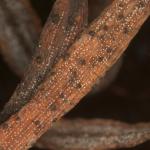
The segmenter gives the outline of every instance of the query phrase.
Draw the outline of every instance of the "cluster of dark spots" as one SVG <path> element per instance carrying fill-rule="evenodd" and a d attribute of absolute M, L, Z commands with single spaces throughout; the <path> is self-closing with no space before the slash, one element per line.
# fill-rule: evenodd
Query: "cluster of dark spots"
<path fill-rule="evenodd" d="M 77 72 L 75 70 L 71 70 L 71 73 L 69 77 L 69 82 L 70 84 L 74 84 L 75 81 L 76 83 L 77 77 Z"/>
<path fill-rule="evenodd" d="M 67 103 L 68 101 L 68 100 L 64 93 L 62 91 L 59 95 L 59 97 L 63 102 Z"/>
<path fill-rule="evenodd" d="M 123 29 L 123 33 L 126 34 L 130 33 L 129 32 L 129 28 L 128 27 L 124 27 Z"/>
<path fill-rule="evenodd" d="M 6 123 L 4 123 L 0 126 L 4 129 L 6 129 L 10 126 Z"/>
<path fill-rule="evenodd" d="M 111 47 L 106 47 L 103 49 L 105 49 L 107 53 L 109 53 L 113 52 L 113 48 Z"/>
<path fill-rule="evenodd" d="M 41 124 L 42 123 L 38 120 L 36 120 L 32 122 L 37 126 L 40 126 Z"/>
<path fill-rule="evenodd" d="M 98 37 L 99 40 L 103 40 L 104 42 L 105 38 L 105 34 L 103 34 L 99 36 Z"/>
<path fill-rule="evenodd" d="M 125 4 L 122 2 L 121 2 L 117 5 L 121 8 L 123 8 Z"/>
<path fill-rule="evenodd" d="M 82 85 L 78 80 L 78 76 L 76 71 L 74 69 L 73 71 L 72 69 L 71 74 L 69 78 L 69 84 L 72 84 L 70 85 L 77 89 L 81 88 L 82 86 Z"/>
<path fill-rule="evenodd" d="M 70 53 L 68 52 L 64 52 L 59 56 L 65 61 L 70 57 Z"/>
<path fill-rule="evenodd" d="M 64 102 L 68 102 L 68 101 L 64 93 L 62 91 L 59 95 L 59 98 Z"/>
<path fill-rule="evenodd" d="M 59 95 L 60 100 L 61 99 L 64 99 L 65 97 L 64 93 L 62 91 Z"/>
<path fill-rule="evenodd" d="M 37 73 L 36 80 L 37 82 L 42 80 L 43 78 L 43 74 L 39 73 Z"/>
<path fill-rule="evenodd" d="M 98 40 L 100 40 L 100 41 L 105 43 L 106 41 L 111 40 L 115 41 L 114 35 L 115 34 L 111 32 L 108 34 L 102 34 L 98 35 Z"/>
<path fill-rule="evenodd" d="M 78 60 L 78 64 L 82 66 L 86 65 L 86 60 L 83 58 L 79 58 Z"/>
<path fill-rule="evenodd" d="M 102 62 L 104 58 L 105 57 L 99 56 L 95 56 L 97 57 L 92 57 L 90 61 L 90 62 L 93 68 L 94 67 L 97 65 L 97 64 Z"/>
<path fill-rule="evenodd" d="M 57 109 L 56 103 L 55 105 L 54 103 L 50 105 L 49 108 L 51 111 L 56 111 Z"/>
<path fill-rule="evenodd" d="M 124 18 L 124 14 L 122 13 L 120 13 L 117 17 L 118 20 L 123 20 Z"/>
<path fill-rule="evenodd" d="M 142 1 L 141 1 L 137 4 L 138 8 L 144 8 L 145 7 L 145 3 Z"/>
<path fill-rule="evenodd" d="M 82 86 L 82 84 L 80 83 L 75 83 L 74 86 L 76 89 L 80 89 Z"/>
<path fill-rule="evenodd" d="M 93 37 L 94 37 L 96 33 L 94 32 L 96 31 L 92 31 L 92 30 L 88 32 L 89 35 Z"/>
<path fill-rule="evenodd" d="M 57 24 L 58 23 L 60 19 L 60 15 L 57 13 L 52 12 L 50 16 L 52 23 Z"/>
<path fill-rule="evenodd" d="M 37 129 L 42 130 L 44 128 L 44 124 L 39 120 L 34 120 L 33 122 Z M 34 131 L 34 132 L 37 136 L 39 132 L 38 131 L 38 130 Z"/>

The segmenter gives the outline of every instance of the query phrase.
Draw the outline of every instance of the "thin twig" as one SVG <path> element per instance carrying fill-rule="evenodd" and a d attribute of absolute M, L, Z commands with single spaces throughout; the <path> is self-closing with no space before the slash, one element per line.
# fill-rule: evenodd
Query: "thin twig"
<path fill-rule="evenodd" d="M 40 85 L 37 92 L 32 97 L 31 101 L 27 104 L 17 113 L 11 117 L 11 118 L 1 125 L 0 132 L 0 144 L 3 149 L 11 149 L 15 150 L 26 149 L 42 135 L 52 124 L 52 122 L 64 115 L 68 111 L 76 105 L 82 97 L 88 93 L 98 77 L 103 77 L 105 73 L 118 59 L 127 47 L 129 43 L 138 31 L 143 23 L 147 19 L 150 14 L 150 0 L 115 0 L 110 7 L 107 8 L 99 18 L 90 25 L 90 26 L 69 49 L 67 54 L 65 55 L 65 59 L 60 58 L 53 69 L 53 71 L 47 72 L 47 77 Z M 43 63 L 43 59 L 39 59 L 42 61 L 38 61 L 38 66 L 41 67 Z M 31 65 L 35 65 L 34 63 Z"/>
<path fill-rule="evenodd" d="M 47 78 L 47 74 L 52 70 L 52 68 L 59 59 L 60 58 L 67 59 L 68 55 L 67 52 L 68 48 L 75 40 L 77 36 L 83 29 L 87 23 L 87 8 L 88 8 L 87 4 L 87 0 L 81 0 L 83 1 L 78 0 L 74 1 L 75 0 L 57 0 L 52 11 L 43 30 L 40 40 L 39 45 L 36 51 L 37 52 L 35 57 L 34 58 L 32 63 L 27 72 L 23 81 L 18 87 L 16 91 L 11 98 L 11 99 L 4 109 L 0 116 L 0 122 L 4 121 L 14 113 L 15 113 L 22 108 L 25 104 L 29 102 L 37 91 L 41 83 Z M 85 63 L 81 61 L 80 63 Z"/>

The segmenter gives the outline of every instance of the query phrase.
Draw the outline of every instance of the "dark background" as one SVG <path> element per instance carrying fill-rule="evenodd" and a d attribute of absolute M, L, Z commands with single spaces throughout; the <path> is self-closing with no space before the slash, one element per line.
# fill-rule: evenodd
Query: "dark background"
<path fill-rule="evenodd" d="M 83 99 L 73 110 L 66 115 L 66 117 L 77 118 L 105 118 L 118 120 L 123 121 L 130 123 L 145 122 L 150 122 L 150 77 L 150 17 L 145 23 L 139 32 L 136 36 L 132 41 L 123 56 L 123 63 L 120 70 L 115 79 L 106 89 L 101 92 L 97 92 L 96 94 L 90 94 Z M 11 96 L 16 86 L 20 80 L 8 67 L 4 62 L 2 58 L 0 58 L 0 108 L 2 109 L 3 106 Z M 32 0 L 33 6 L 42 20 L 43 25 L 52 7 L 54 0 Z M 89 0 L 89 23 L 104 9 L 104 7 L 112 0 Z M 128 150 L 150 150 L 150 142 L 148 142 L 134 148 Z"/>

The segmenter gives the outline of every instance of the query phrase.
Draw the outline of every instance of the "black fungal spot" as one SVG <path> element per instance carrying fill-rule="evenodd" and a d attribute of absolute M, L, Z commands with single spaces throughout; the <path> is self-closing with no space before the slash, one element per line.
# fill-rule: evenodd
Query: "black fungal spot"
<path fill-rule="evenodd" d="M 56 111 L 57 109 L 56 104 L 52 103 L 54 104 L 51 104 L 49 108 L 50 108 L 51 111 Z"/>
<path fill-rule="evenodd" d="M 124 27 L 123 32 L 124 34 L 128 34 L 129 33 L 129 29 L 126 27 Z"/>
<path fill-rule="evenodd" d="M 79 58 L 78 63 L 78 64 L 82 66 L 86 65 L 86 60 L 83 58 Z"/>
<path fill-rule="evenodd" d="M 144 8 L 145 7 L 145 3 L 141 1 L 138 3 L 138 8 Z"/>
<path fill-rule="evenodd" d="M 65 61 L 70 57 L 70 53 L 69 52 L 65 52 L 63 53 L 62 53 L 60 57 Z"/>
<path fill-rule="evenodd" d="M 121 8 L 125 7 L 124 6 L 124 3 L 122 2 L 117 5 Z"/>
<path fill-rule="evenodd" d="M 71 70 L 71 74 L 69 78 L 69 82 L 70 84 L 74 84 L 76 82 L 77 78 L 77 73 L 74 69 L 72 72 Z"/>
<path fill-rule="evenodd" d="M 99 56 L 96 58 L 98 62 L 102 62 L 104 58 L 104 57 Z"/>
<path fill-rule="evenodd" d="M 95 34 L 95 33 L 96 32 L 92 31 L 87 32 L 89 33 L 89 35 L 93 37 Z"/>
<path fill-rule="evenodd" d="M 39 130 L 42 130 L 44 128 L 44 124 L 39 120 L 34 120 L 33 122 L 38 130 L 37 130 L 33 132 L 37 135 L 39 134 L 38 131 Z"/>
<path fill-rule="evenodd" d="M 72 69 L 71 74 L 69 78 L 69 84 L 73 87 L 78 89 L 82 87 L 81 83 L 79 83 L 78 78 L 77 72 L 74 70 L 73 71 Z"/>
<path fill-rule="evenodd" d="M 40 126 L 41 124 L 42 123 L 38 120 L 34 121 L 34 123 L 36 126 Z"/>
<path fill-rule="evenodd" d="M 120 13 L 117 18 L 119 19 L 117 20 L 122 20 L 124 17 L 125 16 L 121 13 Z"/>
<path fill-rule="evenodd" d="M 105 47 L 107 48 L 103 48 L 107 51 L 105 52 L 111 53 L 113 50 L 113 48 L 109 47 Z"/>
<path fill-rule="evenodd" d="M 59 98 L 64 99 L 65 97 L 64 93 L 62 91 L 59 95 Z"/>
<path fill-rule="evenodd" d="M 66 98 L 64 93 L 62 91 L 59 95 L 59 97 L 63 102 L 67 103 L 68 101 Z"/>
<path fill-rule="evenodd" d="M 42 80 L 43 79 L 43 75 L 40 73 L 38 73 L 36 79 L 37 82 Z"/>
<path fill-rule="evenodd" d="M 91 62 L 92 67 L 94 67 L 99 63 L 103 61 L 104 57 L 100 56 L 95 56 L 97 57 L 92 57 L 90 62 Z"/>
<path fill-rule="evenodd" d="M 51 19 L 54 24 L 57 24 L 59 22 L 60 18 L 59 14 L 53 13 L 51 13 Z"/>
<path fill-rule="evenodd" d="M 103 40 L 104 42 L 105 38 L 105 35 L 103 34 L 104 35 L 100 35 L 98 38 L 99 40 Z"/>
<path fill-rule="evenodd" d="M 80 83 L 76 83 L 74 86 L 75 88 L 80 89 L 82 86 L 82 84 Z"/>

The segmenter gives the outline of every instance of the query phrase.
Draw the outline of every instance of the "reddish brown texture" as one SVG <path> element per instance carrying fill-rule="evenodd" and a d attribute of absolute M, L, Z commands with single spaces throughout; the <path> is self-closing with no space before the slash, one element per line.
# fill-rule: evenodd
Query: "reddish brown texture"
<path fill-rule="evenodd" d="M 39 89 L 32 98 L 33 99 L 15 115 L 14 115 L 6 122 L 1 126 L 0 133 L 0 137 L 1 139 L 0 144 L 3 149 L 26 149 L 50 127 L 52 122 L 62 116 L 65 112 L 69 110 L 88 92 L 89 92 L 92 86 L 95 82 L 98 77 L 102 77 L 105 73 L 116 61 L 119 58 L 141 26 L 150 14 L 150 0 L 133 0 L 135 1 L 127 0 L 115 0 L 112 4 L 106 11 L 104 11 L 103 15 L 96 20 L 69 49 L 69 55 L 67 55 L 67 59 L 60 59 L 53 69 L 53 73 L 49 72 L 47 77 L 44 81 L 39 87 Z M 81 66 L 81 63 L 78 63 L 81 59 L 86 61 L 86 64 Z"/>
<path fill-rule="evenodd" d="M 12 114 L 17 112 L 22 107 L 31 100 L 34 95 L 39 89 L 38 89 L 40 85 L 47 77 L 49 73 L 53 74 L 52 68 L 59 59 L 60 58 L 67 59 L 68 56 L 67 51 L 68 47 L 73 43 L 76 37 L 83 29 L 87 23 L 87 1 L 85 0 L 79 1 L 81 0 L 65 0 L 67 1 L 62 0 L 58 0 L 55 4 L 53 9 L 42 32 L 40 40 L 36 50 L 36 55 L 33 59 L 33 61 L 26 73 L 23 82 L 18 86 L 16 91 L 11 98 L 11 99 L 8 104 L 4 107 L 4 109 L 1 113 L 0 118 L 0 122 L 2 122 L 10 117 Z"/>

